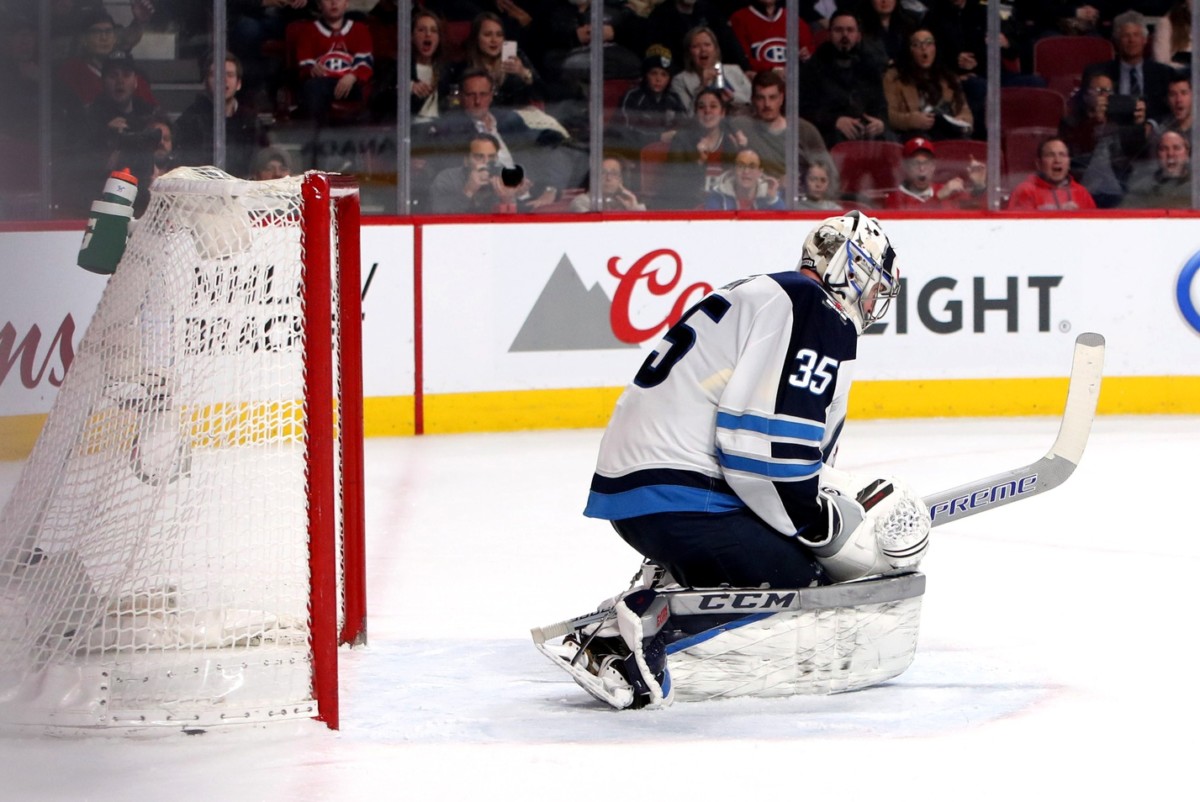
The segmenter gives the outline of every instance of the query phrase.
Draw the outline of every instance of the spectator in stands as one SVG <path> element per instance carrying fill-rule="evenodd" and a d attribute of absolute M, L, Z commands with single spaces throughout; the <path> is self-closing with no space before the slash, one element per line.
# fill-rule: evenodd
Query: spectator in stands
<path fill-rule="evenodd" d="M 1096 205 L 1090 193 L 1070 176 L 1070 153 L 1066 144 L 1061 138 L 1051 137 L 1039 143 L 1035 165 L 1035 172 L 1015 188 L 1006 207 L 1010 210 L 1041 211 L 1058 211 L 1095 209 Z"/>
<path fill-rule="evenodd" d="M 1167 14 L 1159 19 L 1154 28 L 1152 44 L 1152 53 L 1154 60 L 1178 70 L 1190 69 L 1192 48 L 1191 37 L 1191 10 L 1187 0 L 1180 0 L 1174 3 Z"/>
<path fill-rule="evenodd" d="M 147 125 L 147 130 L 156 130 L 158 134 L 158 142 L 153 152 L 154 178 L 169 171 L 179 164 L 174 148 L 174 126 L 169 115 L 160 108 L 152 114 Z"/>
<path fill-rule="evenodd" d="M 446 69 L 442 57 L 442 21 L 434 12 L 419 8 L 413 12 L 411 37 L 412 53 L 411 92 L 410 104 L 411 120 L 414 125 L 427 125 L 437 119 L 440 113 L 441 87 L 446 77 Z"/>
<path fill-rule="evenodd" d="M 752 148 L 741 148 L 736 154 L 733 167 L 718 177 L 713 187 L 706 193 L 704 208 L 708 210 L 782 210 L 786 208 L 785 201 L 781 195 L 779 181 L 771 176 L 764 175 L 760 158 Z"/>
<path fill-rule="evenodd" d="M 57 83 L 67 99 L 85 107 L 94 102 L 102 93 L 102 67 L 106 59 L 115 54 L 128 52 L 117 49 L 118 31 L 113 18 L 101 8 L 84 14 L 79 20 L 79 36 L 77 54 L 60 64 L 56 74 Z M 157 105 L 148 81 L 139 74 L 134 74 L 135 94 L 148 105 Z"/>
<path fill-rule="evenodd" d="M 858 14 L 862 36 L 862 46 L 874 59 L 885 65 L 893 64 L 907 48 L 910 36 L 917 27 L 918 18 L 903 8 L 898 0 L 858 0 Z"/>
<path fill-rule="evenodd" d="M 460 167 L 448 168 L 437 175 L 430 190 L 430 210 L 434 213 L 451 213 L 455 214 L 517 212 L 519 187 L 506 185 L 500 176 L 501 166 L 499 162 L 500 144 L 491 134 L 476 133 L 469 140 L 467 152 Z"/>
<path fill-rule="evenodd" d="M 788 120 L 784 113 L 786 82 L 779 72 L 771 70 L 757 73 L 752 83 L 752 117 L 741 117 L 733 119 L 733 125 L 744 137 L 747 146 L 753 148 L 760 156 L 765 174 L 781 180 L 785 175 Z M 800 171 L 817 159 L 828 159 L 829 155 L 821 134 L 811 123 L 802 118 L 797 118 L 799 154 L 797 164 Z"/>
<path fill-rule="evenodd" d="M 701 27 L 689 31 L 684 40 L 684 70 L 672 78 L 672 89 L 679 97 L 686 109 L 692 109 L 699 92 L 707 87 L 718 91 L 726 105 L 735 110 L 745 108 L 751 101 L 751 83 L 740 67 L 733 63 L 724 63 L 717 36 L 711 28 Z"/>
<path fill-rule="evenodd" d="M 481 10 L 494 10 L 500 17 L 504 25 L 506 39 L 517 41 L 522 49 L 528 52 L 542 52 L 537 41 L 542 29 L 534 15 L 527 8 L 536 13 L 541 11 L 542 6 L 534 0 L 522 0 L 524 7 L 513 0 L 495 0 L 491 4 L 493 8 L 488 8 L 486 3 L 482 5 Z"/>
<path fill-rule="evenodd" d="M 87 109 L 88 133 L 92 144 L 100 143 L 108 151 L 116 150 L 120 136 L 145 130 L 156 107 L 137 94 L 139 82 L 138 71 L 134 61 L 128 54 L 116 52 L 105 60 L 101 69 L 101 93 Z"/>
<path fill-rule="evenodd" d="M 286 152 L 279 148 L 273 147 L 268 147 L 259 150 L 255 155 L 250 178 L 254 180 L 270 180 L 287 177 L 292 174 L 291 162 Z"/>
<path fill-rule="evenodd" d="M 782 71 L 789 61 L 803 63 L 811 57 L 813 46 L 812 32 L 807 22 L 802 18 L 798 20 L 798 54 L 796 60 L 788 60 L 786 50 L 787 23 L 785 3 L 780 0 L 752 0 L 751 4 L 736 11 L 731 15 L 729 23 L 749 63 L 748 76 L 752 78 L 757 73 L 774 70 Z"/>
<path fill-rule="evenodd" d="M 840 194 L 837 179 L 836 170 L 830 160 L 820 159 L 809 164 L 803 173 L 801 187 L 801 196 L 797 205 L 797 210 L 823 210 L 827 211 L 842 210 L 842 204 L 835 200 Z"/>
<path fill-rule="evenodd" d="M 983 129 L 986 118 L 987 66 L 987 7 L 983 0 L 930 0 L 928 13 L 922 19 L 921 25 L 933 32 L 941 59 L 956 73 L 975 121 L 974 139 L 986 139 Z M 1045 86 L 1045 80 L 1040 77 L 1021 73 L 1020 52 L 1010 36 L 1011 23 L 1002 21 L 1000 34 L 1001 56 L 1001 85 L 1006 86 Z"/>
<path fill-rule="evenodd" d="M 559 146 L 564 141 L 556 131 L 531 129 L 514 110 L 493 107 L 493 83 L 491 73 L 484 70 L 471 70 L 462 75 L 461 108 L 445 112 L 438 123 L 434 145 L 440 154 L 468 152 L 471 139 L 478 133 L 491 134 L 497 141 L 497 160 L 501 166 L 513 169 L 519 162 L 533 182 L 531 191 L 537 194 L 521 201 L 531 208 L 538 208 L 554 201 L 569 180 L 569 164 L 563 160 Z"/>
<path fill-rule="evenodd" d="M 552 86 L 557 86 L 562 96 L 582 98 L 588 85 L 590 73 L 590 44 L 592 40 L 591 0 L 558 0 L 548 11 L 543 40 L 545 56 L 542 62 L 547 82 Z M 603 53 L 603 74 L 606 79 L 620 78 L 625 79 L 638 77 L 641 59 L 629 45 L 635 41 L 631 28 L 635 24 L 633 13 L 625 8 L 605 5 L 602 31 Z"/>
<path fill-rule="evenodd" d="M 1187 138 L 1190 134 L 1192 115 L 1191 80 L 1189 73 L 1177 73 L 1172 79 L 1168 86 L 1167 99 L 1169 114 L 1159 119 L 1160 128 L 1181 133 Z"/>
<path fill-rule="evenodd" d="M 369 31 L 365 23 L 347 18 L 348 0 L 317 0 L 318 19 L 299 25 L 295 45 L 295 56 L 298 67 L 300 112 L 321 127 L 335 121 L 331 113 L 334 103 L 340 101 L 365 101 L 369 94 L 373 68 L 373 45 Z"/>
<path fill-rule="evenodd" d="M 943 183 L 935 183 L 933 179 L 937 170 L 936 145 L 925 137 L 914 137 L 904 144 L 902 165 L 903 177 L 898 188 L 888 193 L 885 199 L 885 208 L 901 210 L 926 210 L 964 208 L 980 208 L 986 189 L 986 166 L 980 162 L 973 160 L 969 166 L 967 180 L 960 176 L 955 176 Z"/>
<path fill-rule="evenodd" d="M 707 28 L 712 31 L 725 63 L 737 64 L 743 71 L 749 69 L 749 64 L 741 47 L 729 24 L 729 14 L 723 10 L 720 4 L 711 0 L 662 0 L 651 12 L 646 21 L 646 29 L 642 52 L 656 44 L 665 47 L 677 56 L 687 52 L 686 40 L 690 31 L 699 28 Z"/>
<path fill-rule="evenodd" d="M 921 24 L 933 33 L 943 58 L 957 73 L 961 82 L 965 82 L 970 78 L 986 78 L 986 57 L 987 8 L 980 0 L 931 0 L 928 13 L 923 18 Z"/>
<path fill-rule="evenodd" d="M 238 177 L 249 177 L 255 152 L 269 143 L 259 122 L 256 111 L 247 104 L 240 103 L 238 95 L 242 87 L 242 65 L 237 56 L 228 51 L 224 65 L 224 95 L 226 171 Z M 197 95 L 192 103 L 177 119 L 175 132 L 178 143 L 178 162 L 185 165 L 205 165 L 213 163 L 213 98 L 215 82 L 214 68 L 210 56 L 205 66 L 205 91 Z"/>
<path fill-rule="evenodd" d="M 157 158 L 173 155 L 175 150 L 174 143 L 175 138 L 174 131 L 174 125 L 169 114 L 160 107 L 154 111 L 147 124 L 147 130 L 152 129 L 157 130 L 159 134 L 158 141 L 154 154 Z"/>
<path fill-rule="evenodd" d="M 718 176 L 732 165 L 738 151 L 743 144 L 727 119 L 727 112 L 722 93 L 712 88 L 701 89 L 695 101 L 693 121 L 689 125 L 681 129 L 671 141 L 664 178 L 664 199 L 666 208 L 683 209 L 697 208 L 703 201 L 709 178 Z"/>
<path fill-rule="evenodd" d="M 1080 175 L 1096 145 L 1097 129 L 1107 124 L 1107 109 L 1114 91 L 1113 82 L 1107 75 L 1097 74 L 1089 77 L 1088 81 L 1072 96 L 1068 104 L 1067 112 L 1060 125 L 1060 134 L 1069 147 L 1073 155 L 1073 169 Z"/>
<path fill-rule="evenodd" d="M 1145 100 L 1143 119 L 1159 119 L 1168 113 L 1166 97 L 1169 82 L 1173 72 L 1169 66 L 1145 58 L 1148 31 L 1144 16 L 1136 11 L 1129 11 L 1118 15 L 1113 21 L 1113 38 L 1116 50 L 1116 59 L 1091 65 L 1085 69 L 1082 78 L 1083 85 L 1087 85 L 1091 76 L 1098 73 L 1106 75 L 1112 80 L 1116 94 Z"/>
<path fill-rule="evenodd" d="M 1098 207 L 1111 208 L 1120 202 L 1135 162 L 1148 154 L 1150 126 L 1144 120 L 1144 103 L 1129 97 L 1115 95 L 1112 79 L 1106 74 L 1098 72 L 1091 75 L 1083 88 L 1072 99 L 1069 110 L 1060 127 L 1060 135 L 1072 154 L 1072 172 L 1091 194 Z"/>
<path fill-rule="evenodd" d="M 625 167 L 621 159 L 612 157 L 603 159 L 601 169 L 601 211 L 632 212 L 645 211 L 646 207 L 624 183 Z M 587 212 L 593 210 L 590 192 L 576 196 L 570 203 L 570 212 Z"/>
<path fill-rule="evenodd" d="M 151 182 L 154 168 L 154 152 L 159 142 L 159 132 L 147 130 L 157 108 L 137 95 L 138 71 L 132 59 L 125 53 L 113 53 L 103 64 L 101 71 L 102 92 L 85 111 L 80 122 L 71 126 L 74 139 L 67 147 L 60 177 L 65 180 L 61 188 L 60 201 L 65 210 L 75 211 L 86 207 L 88 198 L 103 181 L 108 172 L 119 167 L 129 167 L 138 178 L 140 190 L 145 190 Z M 145 202 L 144 192 L 140 192 L 135 208 Z"/>
<path fill-rule="evenodd" d="M 498 107 L 521 107 L 545 97 L 545 87 L 539 74 L 519 46 L 514 53 L 505 57 L 504 44 L 506 40 L 503 24 L 499 16 L 491 12 L 485 12 L 476 16 L 472 21 L 470 33 L 465 44 L 465 57 L 463 61 L 451 67 L 450 82 L 463 85 L 463 77 L 468 71 L 481 70 L 489 73 L 495 87 L 494 105 Z"/>
<path fill-rule="evenodd" d="M 888 135 L 886 126 L 887 104 L 882 87 L 882 65 L 870 58 L 861 47 L 861 34 L 857 17 L 850 12 L 838 11 L 831 17 L 830 38 L 818 48 L 813 57 L 805 64 L 800 76 L 800 115 L 815 124 L 829 147 L 846 140 L 883 139 Z"/>
<path fill-rule="evenodd" d="M 677 126 L 687 121 L 687 112 L 677 94 L 670 89 L 672 58 L 663 47 L 656 46 L 642 62 L 642 79 L 639 85 L 628 90 L 622 98 L 613 123 L 605 133 L 606 149 L 624 154 L 631 159 L 637 159 L 642 149 L 651 142 L 669 141 Z"/>
<path fill-rule="evenodd" d="M 1104 27 L 1111 19 L 1111 14 L 1107 13 L 1108 0 L 1087 0 L 1080 2 L 1069 0 L 1013 0 L 1013 15 L 1025 31 L 1030 42 L 1047 35 L 1104 35 Z"/>
<path fill-rule="evenodd" d="M 1126 208 L 1191 208 L 1190 141 L 1175 131 L 1166 131 L 1159 139 L 1157 147 L 1157 161 L 1139 167 L 1129 182 L 1129 189 L 1121 205 Z"/>
<path fill-rule="evenodd" d="M 898 136 L 907 137 L 918 135 L 937 140 L 969 137 L 974 127 L 974 118 L 956 73 L 939 59 L 934 34 L 926 28 L 919 27 L 910 35 L 907 49 L 883 75 L 883 88 L 887 104 L 889 126 Z"/>
<path fill-rule="evenodd" d="M 306 12 L 309 0 L 227 0 L 228 47 L 241 61 L 244 67 L 244 88 L 251 103 L 259 108 L 269 108 L 271 101 L 279 87 L 279 76 L 284 69 L 283 50 L 287 26 L 291 23 L 309 19 Z M 276 43 L 277 47 L 271 48 L 268 43 Z"/>
<path fill-rule="evenodd" d="M 60 60 L 72 55 L 80 20 L 98 12 L 107 12 L 106 6 L 125 6 L 129 12 L 127 25 L 116 25 L 116 40 L 114 50 L 128 53 L 141 42 L 146 24 L 155 16 L 157 8 L 153 0 L 119 0 L 107 3 L 102 0 L 47 0 L 50 7 L 51 46 L 50 52 L 53 60 Z M 20 6 L 36 7 L 38 3 L 31 3 L 26 0 L 15 0 L 7 5 L 11 11 Z"/>

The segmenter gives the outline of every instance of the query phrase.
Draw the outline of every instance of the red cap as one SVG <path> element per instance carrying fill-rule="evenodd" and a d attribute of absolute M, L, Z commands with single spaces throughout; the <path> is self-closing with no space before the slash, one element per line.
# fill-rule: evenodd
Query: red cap
<path fill-rule="evenodd" d="M 932 156 L 936 156 L 934 145 L 931 141 L 923 137 L 914 137 L 906 142 L 903 148 L 903 158 L 910 158 L 920 151 L 926 151 Z"/>

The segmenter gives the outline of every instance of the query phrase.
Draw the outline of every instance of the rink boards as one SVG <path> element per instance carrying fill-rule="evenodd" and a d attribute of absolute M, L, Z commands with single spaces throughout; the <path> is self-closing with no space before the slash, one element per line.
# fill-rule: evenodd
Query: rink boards
<path fill-rule="evenodd" d="M 369 220 L 363 231 L 364 357 L 367 433 L 373 435 L 602 426 L 618 394 L 672 321 L 707 291 L 744 275 L 794 269 L 802 240 L 817 218 L 780 215 L 747 219 L 676 219 L 530 218 L 477 222 L 397 218 Z M 1077 333 L 1098 330 L 1110 342 L 1101 413 L 1200 413 L 1200 218 L 1192 215 L 1031 219 L 996 215 L 936 220 L 883 218 L 899 256 L 903 293 L 887 320 L 862 339 L 850 414 L 859 417 L 894 417 L 1059 414 L 1066 384 L 1064 367 Z M 37 433 L 107 279 L 74 267 L 82 226 L 63 226 L 54 230 L 0 230 L 0 459 L 23 456 Z"/>

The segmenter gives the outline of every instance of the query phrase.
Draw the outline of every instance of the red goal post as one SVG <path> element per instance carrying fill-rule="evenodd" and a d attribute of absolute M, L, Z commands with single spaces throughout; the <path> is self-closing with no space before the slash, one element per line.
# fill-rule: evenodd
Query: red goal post
<path fill-rule="evenodd" d="M 338 728 L 338 646 L 365 643 L 359 198 L 352 179 L 319 173 L 267 182 L 240 181 L 212 168 L 179 168 L 158 179 L 119 266 L 108 285 L 18 484 L 0 514 L 0 725 L 60 728 L 141 729 L 162 726 L 186 729 L 312 717 Z"/>

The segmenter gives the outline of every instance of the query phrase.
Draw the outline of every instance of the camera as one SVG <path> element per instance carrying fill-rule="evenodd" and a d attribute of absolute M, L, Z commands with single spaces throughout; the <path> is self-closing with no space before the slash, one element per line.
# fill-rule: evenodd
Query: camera
<path fill-rule="evenodd" d="M 1133 125 L 1137 101 L 1135 97 L 1127 95 L 1114 95 L 1109 96 L 1106 114 L 1109 121 L 1117 125 Z"/>
<path fill-rule="evenodd" d="M 524 179 L 524 171 L 522 165 L 516 164 L 511 168 L 505 167 L 495 161 L 488 165 L 488 174 L 494 177 L 499 176 L 504 187 L 513 188 L 520 186 Z"/>
<path fill-rule="evenodd" d="M 120 150 L 133 153 L 142 152 L 151 153 L 161 145 L 161 132 L 156 126 L 135 132 L 126 131 L 120 132 L 117 136 L 117 146 Z"/>

